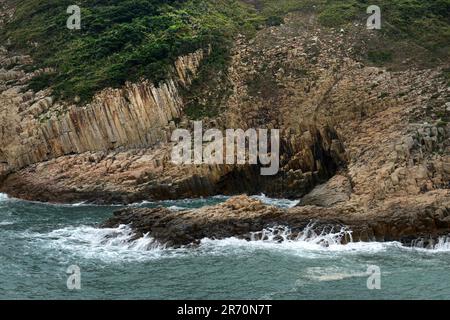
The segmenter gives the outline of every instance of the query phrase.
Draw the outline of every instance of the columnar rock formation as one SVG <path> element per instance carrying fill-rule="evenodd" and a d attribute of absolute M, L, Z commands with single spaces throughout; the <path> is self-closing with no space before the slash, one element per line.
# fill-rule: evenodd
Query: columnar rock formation
<path fill-rule="evenodd" d="M 4 178 L 0 189 L 16 196 L 47 201 L 67 201 L 128 202 L 151 198 L 158 199 L 204 196 L 220 193 L 228 194 L 265 192 L 274 196 L 300 198 L 319 185 L 307 199 L 314 205 L 332 207 L 341 202 L 348 202 L 366 212 L 391 199 L 413 199 L 436 190 L 447 190 L 450 186 L 450 127 L 448 123 L 450 92 L 441 67 L 424 67 L 414 60 L 392 65 L 388 68 L 371 65 L 363 57 L 368 43 L 377 39 L 377 33 L 357 24 L 342 30 L 325 29 L 318 26 L 315 15 L 297 13 L 287 16 L 283 25 L 261 30 L 252 40 L 239 35 L 232 51 L 232 61 L 226 73 L 227 82 L 212 81 L 213 87 L 203 86 L 195 95 L 206 101 L 222 94 L 217 102 L 218 116 L 203 119 L 206 127 L 231 128 L 281 128 L 281 147 L 280 172 L 276 177 L 260 177 L 258 166 L 203 165 L 191 166 L 174 166 L 170 160 L 171 143 L 167 143 L 170 132 L 176 127 L 190 128 L 192 124 L 183 110 L 187 100 L 178 89 L 191 83 L 205 53 L 200 51 L 175 61 L 173 78 L 157 88 L 148 82 L 129 84 L 119 89 L 108 89 L 98 93 L 91 104 L 84 106 L 72 106 L 53 101 L 48 91 L 35 93 L 26 90 L 26 83 L 34 75 L 25 73 L 20 66 L 31 62 L 29 57 L 11 57 L 5 50 L 1 50 L 0 94 L 0 173 Z M 416 54 L 427 55 L 418 49 Z M 327 193 L 334 196 L 325 200 Z"/>
<path fill-rule="evenodd" d="M 151 147 L 159 143 L 167 142 L 170 135 L 170 127 L 174 128 L 173 120 L 181 117 L 182 103 L 176 79 L 171 79 L 155 87 L 152 83 L 145 81 L 135 84 L 129 83 L 121 89 L 106 89 L 96 95 L 91 103 L 82 107 L 54 101 L 53 97 L 46 92 L 33 93 L 32 91 L 22 92 L 26 87 L 22 85 L 31 76 L 15 69 L 8 70 L 8 66 L 18 62 L 30 64 L 30 58 L 17 56 L 11 57 L 3 50 L 3 54 L 0 58 L 0 65 L 5 71 L 0 74 L 0 82 L 6 87 L 1 96 L 0 113 L 3 119 L 2 142 L 0 153 L 3 157 L 2 161 L 11 170 L 20 169 L 28 165 L 70 154 L 79 154 L 89 151 L 106 151 L 116 149 L 120 147 L 135 148 Z M 176 62 L 176 69 L 182 85 L 189 85 L 191 80 L 187 74 L 195 75 L 203 57 L 203 51 L 200 50 L 190 55 L 179 58 Z"/>

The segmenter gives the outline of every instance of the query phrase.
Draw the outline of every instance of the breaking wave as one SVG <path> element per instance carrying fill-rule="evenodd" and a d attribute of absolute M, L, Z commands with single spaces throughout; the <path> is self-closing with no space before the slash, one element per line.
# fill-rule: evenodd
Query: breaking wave
<path fill-rule="evenodd" d="M 201 241 L 201 247 L 207 248 L 212 252 L 219 254 L 226 251 L 231 248 L 238 251 L 257 250 L 268 250 L 307 257 L 315 258 L 318 255 L 334 255 L 340 252 L 344 253 L 379 252 L 387 250 L 391 247 L 400 247 L 401 243 L 357 242 L 353 242 L 351 236 L 351 231 L 345 228 L 338 230 L 323 230 L 319 232 L 315 229 L 312 223 L 301 232 L 297 233 L 292 232 L 290 228 L 282 226 L 266 229 L 260 232 L 252 233 L 250 241 L 233 237 L 220 240 L 215 240 L 206 238 Z M 344 239 L 350 242 L 343 243 Z"/>
<path fill-rule="evenodd" d="M 148 234 L 137 238 L 130 226 L 122 225 L 117 228 L 98 228 L 90 226 L 72 226 L 54 230 L 47 233 L 24 233 L 22 237 L 31 238 L 36 246 L 46 249 L 53 255 L 79 257 L 91 260 L 99 260 L 109 263 L 118 263 L 126 261 L 141 261 L 177 257 L 189 255 L 231 255 L 258 250 L 267 250 L 308 257 L 339 252 L 376 252 L 384 250 L 390 244 L 376 243 L 355 243 L 341 244 L 345 237 L 351 237 L 351 231 L 346 229 L 325 231 L 318 233 L 314 230 L 313 225 L 309 226 L 302 232 L 295 234 L 287 227 L 276 227 L 253 233 L 250 241 L 236 238 L 230 238 L 219 240 L 203 239 L 198 247 L 190 247 L 175 249 L 167 247 L 157 241 Z"/>
<path fill-rule="evenodd" d="M 203 207 L 203 206 L 219 204 L 219 203 L 224 202 L 230 198 L 227 196 L 221 195 L 207 198 L 191 198 L 176 200 L 154 201 L 149 201 L 145 200 L 140 202 L 134 203 L 129 206 L 133 207 L 151 207 L 162 206 L 176 211 L 185 210 Z"/>
<path fill-rule="evenodd" d="M 0 193 L 0 202 L 4 201 L 9 200 L 9 199 L 8 195 L 4 193 Z"/>
<path fill-rule="evenodd" d="M 320 258 L 333 259 L 339 256 L 351 254 L 373 254 L 391 251 L 410 251 L 414 250 L 427 253 L 444 252 L 450 252 L 450 238 L 444 237 L 438 240 L 433 247 L 424 248 L 417 244 L 413 247 L 406 247 L 398 242 L 351 242 L 351 231 L 345 228 L 338 230 L 324 230 L 318 233 L 312 224 L 301 232 L 297 233 L 292 232 L 289 228 L 282 226 L 267 229 L 252 234 L 250 240 L 241 239 L 233 237 L 219 240 L 204 238 L 197 247 L 188 247 L 175 249 L 167 247 L 157 241 L 148 234 L 138 239 L 130 227 L 123 225 L 117 228 L 103 229 L 88 226 L 68 227 L 56 230 L 43 234 L 28 234 L 39 247 L 44 248 L 57 255 L 80 257 L 84 259 L 95 260 L 111 263 L 142 261 L 198 255 L 206 256 L 210 255 L 223 256 L 246 254 L 257 251 L 269 251 L 273 253 L 286 254 L 311 259 Z M 319 275 L 317 280 L 325 281 L 340 278 L 359 276 L 354 274 L 348 275 L 340 272 L 332 273 L 327 272 L 324 277 Z M 344 238 L 349 242 L 343 243 Z"/>
<path fill-rule="evenodd" d="M 135 239 L 135 235 L 131 228 L 122 224 L 117 228 L 109 228 L 102 229 L 89 226 L 69 227 L 59 229 L 43 234 L 29 234 L 28 237 L 32 237 L 40 247 L 48 249 L 55 253 L 63 253 L 78 256 L 88 259 L 100 260 L 108 262 L 138 261 L 152 259 L 157 259 L 163 256 L 169 256 L 172 251 L 159 243 L 147 234 L 140 238 Z"/>
<path fill-rule="evenodd" d="M 425 247 L 420 241 L 411 247 L 406 247 L 398 242 L 352 242 L 352 232 L 345 227 L 338 230 L 330 229 L 324 229 L 319 233 L 312 223 L 303 230 L 303 231 L 296 233 L 289 228 L 284 226 L 275 227 L 252 233 L 250 241 L 233 237 L 219 240 L 206 238 L 202 240 L 197 248 L 170 249 L 158 242 L 148 234 L 140 238 L 136 238 L 134 233 L 130 227 L 124 225 L 113 229 L 101 229 L 87 226 L 71 227 L 55 230 L 39 237 L 42 241 L 46 241 L 48 247 L 80 253 L 86 258 L 97 258 L 108 261 L 119 260 L 153 259 L 182 254 L 198 253 L 211 254 L 233 254 L 237 251 L 258 250 L 274 250 L 304 256 L 316 256 L 313 254 L 346 253 L 371 253 L 382 252 L 393 249 L 418 250 L 428 252 L 443 252 L 450 251 L 450 237 L 442 237 L 431 246 Z"/>
<path fill-rule="evenodd" d="M 289 227 L 281 226 L 265 229 L 260 232 L 255 232 L 251 234 L 251 241 L 256 241 L 260 240 L 263 241 L 283 243 L 291 241 L 296 242 L 307 242 L 324 247 L 329 247 L 333 245 L 341 245 L 345 237 L 352 243 L 352 232 L 344 227 L 336 231 L 332 228 L 329 230 L 323 229 L 319 234 L 315 228 L 315 224 L 311 223 L 302 231 L 298 233 L 293 233 Z"/>
<path fill-rule="evenodd" d="M 250 249 L 257 250 L 270 250 L 308 257 L 314 257 L 340 253 L 376 253 L 396 250 L 399 251 L 418 251 L 422 253 L 433 253 L 450 252 L 450 236 L 440 238 L 436 241 L 428 240 L 424 242 L 419 240 L 411 247 L 405 246 L 399 242 L 354 242 L 352 238 L 352 231 L 344 227 L 338 230 L 330 229 L 323 229 L 319 233 L 312 222 L 302 232 L 294 233 L 290 228 L 283 226 L 268 228 L 260 232 L 252 233 L 250 241 L 233 237 L 225 239 L 217 240 L 206 238 L 201 241 L 201 246 L 208 248 L 213 252 L 218 253 L 225 251 L 229 248 L 234 248 L 243 251 Z"/>
<path fill-rule="evenodd" d="M 435 240 L 436 239 L 419 239 L 415 241 L 414 241 L 409 249 L 417 251 L 428 252 L 450 252 L 450 236 L 442 236 Z"/>

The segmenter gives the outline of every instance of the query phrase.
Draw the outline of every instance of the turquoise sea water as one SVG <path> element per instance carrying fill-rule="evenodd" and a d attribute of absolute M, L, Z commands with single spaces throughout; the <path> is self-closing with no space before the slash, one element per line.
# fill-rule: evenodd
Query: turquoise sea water
<path fill-rule="evenodd" d="M 131 231 L 125 226 L 115 229 L 98 229 L 96 225 L 109 217 L 118 206 L 56 205 L 27 202 L 9 198 L 0 193 L 0 299 L 246 299 L 450 299 L 450 245 L 443 241 L 433 250 L 404 248 L 398 243 L 354 243 L 347 245 L 333 244 L 340 233 L 324 235 L 279 243 L 270 240 L 248 242 L 231 238 L 219 241 L 204 239 L 199 247 L 194 249 L 165 249 L 151 240 L 151 235 L 130 243 Z M 171 201 L 156 203 L 145 202 L 137 205 L 150 207 L 160 205 L 176 209 L 199 207 L 225 201 L 225 196 L 206 199 Z M 72 265 L 78 265 L 81 271 L 81 290 L 69 290 L 66 284 L 68 276 L 65 271 Z M 371 290 L 367 288 L 368 266 L 377 265 L 381 271 L 381 290 Z M 261 195 L 263 201 L 285 207 L 295 204 L 289 201 L 269 199 Z M 325 237 L 331 245 L 327 247 L 321 246 L 319 240 Z"/>

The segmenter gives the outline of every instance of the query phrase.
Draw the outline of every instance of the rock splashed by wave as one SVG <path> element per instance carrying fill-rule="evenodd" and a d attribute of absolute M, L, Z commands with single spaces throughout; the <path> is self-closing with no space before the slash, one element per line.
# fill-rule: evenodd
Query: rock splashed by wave
<path fill-rule="evenodd" d="M 412 242 L 411 248 L 414 249 L 419 250 L 439 252 L 450 252 L 450 235 L 448 236 L 444 236 L 436 238 L 438 239 L 428 238 L 421 238 L 416 240 Z"/>
<path fill-rule="evenodd" d="M 257 240 L 282 243 L 288 241 L 299 242 L 307 242 L 319 245 L 323 247 L 328 247 L 334 245 L 341 245 L 344 238 L 348 238 L 349 242 L 353 242 L 351 234 L 351 231 L 344 227 L 340 228 L 340 230 L 336 230 L 332 227 L 328 228 L 323 228 L 320 233 L 317 230 L 314 223 L 311 223 L 299 232 L 293 232 L 288 226 L 278 226 L 265 229 L 260 232 L 255 232 L 251 233 L 251 241 L 259 241 Z"/>
<path fill-rule="evenodd" d="M 63 255 L 69 254 L 87 259 L 101 260 L 107 262 L 139 261 L 145 259 L 159 259 L 161 252 L 166 248 L 147 234 L 142 237 L 136 238 L 133 232 L 128 226 L 122 225 L 117 228 L 105 229 L 101 229 L 89 226 L 76 226 L 63 228 L 54 230 L 48 233 L 39 234 L 35 233 L 27 235 L 45 248 L 52 250 L 56 253 Z"/>
<path fill-rule="evenodd" d="M 252 232 L 249 239 L 230 237 L 222 239 L 204 238 L 194 246 L 190 245 L 177 248 L 171 248 L 159 242 L 148 233 L 138 237 L 131 227 L 126 225 L 121 225 L 116 228 L 100 228 L 85 225 L 77 226 L 69 226 L 44 233 L 24 231 L 21 237 L 31 240 L 37 247 L 50 251 L 55 257 L 71 256 L 73 260 L 84 259 L 106 263 L 114 263 L 151 261 L 170 258 L 181 258 L 191 256 L 224 256 L 240 254 L 247 254 L 255 251 L 273 253 L 300 257 L 308 259 L 337 257 L 336 255 L 372 254 L 393 251 L 408 252 L 435 253 L 450 252 L 450 237 L 442 237 L 435 241 L 419 239 L 410 247 L 403 246 L 400 242 L 366 242 L 352 241 L 352 231 L 344 227 L 339 229 L 330 227 L 319 229 L 312 223 L 300 231 L 295 231 L 288 227 L 282 225 L 264 229 L 258 232 Z"/>
<path fill-rule="evenodd" d="M 0 202 L 3 201 L 5 201 L 9 199 L 8 195 L 4 193 L 0 193 Z"/>
<path fill-rule="evenodd" d="M 54 230 L 47 233 L 33 233 L 25 232 L 23 236 L 30 239 L 39 246 L 52 251 L 57 255 L 69 255 L 90 260 L 98 260 L 109 263 L 142 261 L 196 255 L 208 256 L 213 255 L 228 255 L 255 250 L 279 251 L 295 255 L 314 258 L 314 253 L 364 251 L 382 251 L 387 244 L 375 243 L 357 243 L 341 244 L 342 238 L 351 234 L 349 230 L 332 230 L 316 233 L 311 225 L 302 232 L 298 233 L 292 232 L 288 227 L 280 226 L 253 233 L 251 240 L 240 239 L 232 237 L 218 240 L 204 237 L 197 246 L 187 246 L 175 249 L 167 247 L 157 241 L 149 234 L 137 238 L 130 226 L 122 225 L 116 228 L 109 228 L 101 229 L 90 226 L 72 226 Z"/>

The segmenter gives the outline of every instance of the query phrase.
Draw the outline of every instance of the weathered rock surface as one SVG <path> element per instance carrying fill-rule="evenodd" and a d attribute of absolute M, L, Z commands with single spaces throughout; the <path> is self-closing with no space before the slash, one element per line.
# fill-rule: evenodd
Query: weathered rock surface
<path fill-rule="evenodd" d="M 290 240 L 300 237 L 307 227 L 314 223 L 314 230 L 318 233 L 346 228 L 352 231 L 351 236 L 342 237 L 342 243 L 353 241 L 400 241 L 406 244 L 410 244 L 417 239 L 424 239 L 428 241 L 450 233 L 450 191 L 431 193 L 418 199 L 406 198 L 386 202 L 383 206 L 364 211 L 348 205 L 334 208 L 321 208 L 313 206 L 298 207 L 287 210 L 265 205 L 261 201 L 243 196 L 235 197 L 220 205 L 193 210 L 177 212 L 165 208 L 147 209 L 127 209 L 116 212 L 112 218 L 105 222 L 102 226 L 112 228 L 125 224 L 131 226 L 136 232 L 135 237 L 138 238 L 148 233 L 162 244 L 175 247 L 194 244 L 205 238 L 220 239 L 231 237 L 236 237 L 249 240 L 258 240 L 262 235 L 261 230 L 268 228 L 284 226 L 291 228 Z"/>
<path fill-rule="evenodd" d="M 25 85 L 33 75 L 25 72 L 20 65 L 32 63 L 28 57 L 16 56 L 0 48 L 0 191 L 25 199 L 58 202 L 87 201 L 106 203 L 111 202 L 131 202 L 146 199 L 168 199 L 214 195 L 263 192 L 271 196 L 301 198 L 319 185 L 327 183 L 306 197 L 305 202 L 329 207 L 350 201 L 363 210 L 400 197 L 419 197 L 430 192 L 450 189 L 450 125 L 446 121 L 450 92 L 441 68 L 422 68 L 412 62 L 408 68 L 389 69 L 368 65 L 354 52 L 354 48 L 376 38 L 377 34 L 355 25 L 343 32 L 319 27 L 314 16 L 298 13 L 287 16 L 283 25 L 262 30 L 251 40 L 238 36 L 233 52 L 232 62 L 226 73 L 230 91 L 220 99 L 218 117 L 204 120 L 205 127 L 232 128 L 281 128 L 281 146 L 280 174 L 269 178 L 260 177 L 258 166 L 174 166 L 170 160 L 171 145 L 166 141 L 175 127 L 189 128 L 191 124 L 184 111 L 187 102 L 178 89 L 189 85 L 206 52 L 196 52 L 175 62 L 173 79 L 157 88 L 148 82 L 129 84 L 123 88 L 100 92 L 90 105 L 79 107 L 54 102 L 49 91 L 31 92 Z M 347 188 L 332 185 L 335 180 L 327 181 L 337 173 L 348 178 L 351 186 L 350 196 Z M 215 87 L 205 91 L 203 96 L 213 96 L 224 88 Z"/>
<path fill-rule="evenodd" d="M 345 202 L 350 200 L 352 189 L 350 180 L 346 177 L 341 175 L 336 175 L 325 184 L 318 186 L 307 195 L 301 199 L 301 206 L 309 205 L 313 205 L 321 207 L 331 207 L 340 203 Z"/>
<path fill-rule="evenodd" d="M 0 117 L 6 120 L 1 122 L 7 130 L 3 130 L 2 144 L 0 148 L 0 153 L 11 170 L 18 170 L 29 165 L 71 154 L 79 154 L 90 151 L 110 151 L 121 147 L 132 148 L 144 148 L 167 142 L 170 138 L 170 133 L 175 127 L 173 120 L 181 117 L 182 103 L 175 80 L 169 80 L 156 87 L 147 81 L 135 84 L 130 83 L 120 89 L 106 89 L 96 95 L 92 103 L 82 107 L 60 103 L 54 103 L 53 98 L 44 92 L 34 93 L 30 91 L 24 93 L 19 90 L 24 87 L 14 86 L 3 91 L 0 97 Z M 183 84 L 188 85 L 190 80 L 186 74 L 195 74 L 203 56 L 202 50 L 181 58 L 176 63 L 176 69 Z M 18 71 L 8 71 L 0 74 L 0 84 L 13 78 L 25 78 L 31 76 Z M 8 59 L 0 57 L 0 66 L 6 66 Z"/>

